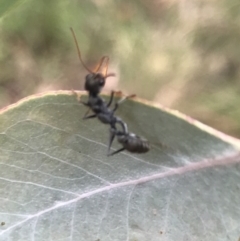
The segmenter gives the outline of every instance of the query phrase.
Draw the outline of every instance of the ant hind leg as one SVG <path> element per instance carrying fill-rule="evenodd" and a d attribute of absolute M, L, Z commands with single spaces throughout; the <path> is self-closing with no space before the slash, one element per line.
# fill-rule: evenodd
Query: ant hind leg
<path fill-rule="evenodd" d="M 108 146 L 108 150 L 107 154 L 109 157 L 110 153 L 110 149 L 111 147 L 116 134 L 116 132 L 115 128 L 111 128 L 110 131 L 109 142 Z"/>
<path fill-rule="evenodd" d="M 109 154 L 108 155 L 108 156 L 112 156 L 125 150 L 124 146 L 123 148 L 121 148 Z"/>
<path fill-rule="evenodd" d="M 127 125 L 124 121 L 123 122 L 121 118 L 117 117 L 115 117 L 115 119 L 116 123 L 120 124 L 122 128 L 123 133 L 128 133 L 128 127 Z"/>

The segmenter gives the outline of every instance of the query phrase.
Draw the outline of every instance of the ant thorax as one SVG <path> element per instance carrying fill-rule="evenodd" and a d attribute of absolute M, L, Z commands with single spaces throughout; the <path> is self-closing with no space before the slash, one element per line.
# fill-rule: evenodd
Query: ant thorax
<path fill-rule="evenodd" d="M 89 106 L 92 110 L 93 112 L 97 114 L 102 112 L 103 109 L 105 109 L 105 102 L 100 96 L 90 93 L 89 92 L 89 97 L 88 102 Z"/>
<path fill-rule="evenodd" d="M 89 92 L 90 94 L 94 95 L 98 95 L 104 86 L 105 84 L 105 77 L 100 73 L 91 73 L 87 75 L 85 79 L 85 90 Z"/>

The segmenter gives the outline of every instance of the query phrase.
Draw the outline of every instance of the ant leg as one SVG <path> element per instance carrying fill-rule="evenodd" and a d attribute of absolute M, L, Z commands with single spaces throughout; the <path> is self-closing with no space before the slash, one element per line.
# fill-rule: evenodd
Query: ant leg
<path fill-rule="evenodd" d="M 88 114 L 90 110 L 90 108 L 89 108 L 84 115 L 82 119 L 85 120 L 85 119 L 89 119 L 97 117 L 97 115 L 96 114 L 88 115 Z M 89 107 L 89 104 L 84 102 L 79 102 L 82 103 L 84 105 Z"/>
<path fill-rule="evenodd" d="M 126 123 L 122 121 L 124 120 L 120 119 L 122 118 L 116 117 L 115 121 L 116 119 L 116 123 L 119 123 L 122 127 L 122 129 L 124 133 L 128 133 L 128 128 Z"/>
<path fill-rule="evenodd" d="M 80 102 L 81 100 L 80 101 L 81 95 L 76 92 L 76 91 L 72 89 L 73 90 L 71 90 L 73 95 L 76 96 L 77 101 Z"/>
<path fill-rule="evenodd" d="M 87 102 L 81 101 L 80 97 L 81 99 L 81 95 L 79 95 L 76 91 L 72 89 L 72 94 L 76 96 L 77 97 L 77 101 L 82 104 L 86 106 L 90 106 L 89 105 Z"/>
<path fill-rule="evenodd" d="M 114 112 L 118 109 L 119 105 L 120 104 L 127 99 L 132 98 L 134 98 L 136 95 L 133 94 L 133 95 L 126 96 L 122 98 L 118 101 L 115 103 L 115 106 L 112 111 Z"/>
<path fill-rule="evenodd" d="M 120 149 L 113 152 L 109 154 L 108 155 L 108 156 L 112 156 L 116 154 L 125 150 L 124 146 L 123 148 L 120 148 Z"/>
<path fill-rule="evenodd" d="M 82 102 L 84 101 L 79 100 L 79 104 L 80 103 L 88 107 L 89 107 L 89 105 L 87 102 Z M 91 109 L 89 108 L 88 109 L 84 115 L 83 119 L 86 117 Z"/>
<path fill-rule="evenodd" d="M 116 134 L 116 130 L 112 128 L 110 130 L 110 135 L 109 139 L 108 150 L 107 154 L 109 157 L 110 153 L 110 150 L 111 146 Z"/>
<path fill-rule="evenodd" d="M 80 100 L 79 103 L 80 103 L 84 105 L 89 107 L 89 104 L 86 102 L 84 102 Z"/>
<path fill-rule="evenodd" d="M 81 101 L 80 96 L 79 94 L 78 96 L 78 93 L 76 91 L 72 90 L 73 96 L 74 94 L 77 98 L 78 102 L 88 107 L 89 107 L 89 104 L 86 102 Z M 90 110 L 90 107 L 85 114 L 83 118 L 84 119 L 88 114 Z"/>
<path fill-rule="evenodd" d="M 83 119 L 86 117 L 91 109 L 89 108 L 84 115 Z"/>
<path fill-rule="evenodd" d="M 109 102 L 107 103 L 107 107 L 109 107 L 111 105 L 115 92 L 113 91 L 111 91 L 111 94 Z"/>
<path fill-rule="evenodd" d="M 120 91 L 111 91 L 111 94 L 109 102 L 108 101 L 107 106 L 108 108 L 111 104 L 114 96 L 114 94 L 121 95 L 122 95 L 122 92 Z"/>
<path fill-rule="evenodd" d="M 86 119 L 89 119 L 97 117 L 97 115 L 95 114 L 91 114 L 93 115 L 85 116 L 83 117 L 84 121 Z"/>

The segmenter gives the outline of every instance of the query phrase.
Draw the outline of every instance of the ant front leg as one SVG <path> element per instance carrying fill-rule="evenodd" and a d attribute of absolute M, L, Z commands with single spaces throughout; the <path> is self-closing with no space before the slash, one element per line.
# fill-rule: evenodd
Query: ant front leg
<path fill-rule="evenodd" d="M 86 102 L 84 102 L 80 100 L 79 103 L 80 103 L 88 107 L 89 107 L 89 104 Z"/>
<path fill-rule="evenodd" d="M 98 115 L 94 114 L 86 116 L 87 112 L 83 118 L 84 120 L 87 119 L 96 118 L 97 116 Z"/>
<path fill-rule="evenodd" d="M 89 106 L 89 103 L 88 103 L 81 101 L 79 102 L 86 106 L 90 108 L 86 111 L 86 112 L 83 118 L 83 120 L 88 119 L 94 118 L 98 116 L 96 114 L 88 115 L 88 114 L 91 109 Z"/>
<path fill-rule="evenodd" d="M 112 111 L 113 111 L 113 113 L 118 109 L 119 105 L 120 104 L 127 99 L 136 97 L 136 95 L 134 94 L 132 95 L 126 96 L 122 98 L 118 101 L 116 102 L 114 107 Z"/>
<path fill-rule="evenodd" d="M 122 95 L 122 92 L 120 91 L 111 91 L 111 94 L 109 102 L 107 103 L 107 107 L 111 107 L 109 106 L 111 105 L 113 100 L 114 94 L 121 95 Z"/>
<path fill-rule="evenodd" d="M 81 97 L 76 91 L 72 89 L 72 94 L 76 96 L 78 102 L 88 107 L 89 107 L 89 104 L 86 102 L 81 101 L 80 97 L 81 99 Z M 89 108 L 85 114 L 83 118 L 84 119 L 85 119 L 89 112 L 90 108 Z"/>
<path fill-rule="evenodd" d="M 71 90 L 73 95 L 76 96 L 77 101 L 80 102 L 81 102 L 80 97 L 81 99 L 81 95 L 76 92 L 76 91 L 72 89 L 73 90 Z"/>
<path fill-rule="evenodd" d="M 76 91 L 72 89 L 72 94 L 76 96 L 77 101 L 82 104 L 89 107 L 89 104 L 87 102 L 81 101 L 81 95 L 76 92 Z"/>
<path fill-rule="evenodd" d="M 88 114 L 91 109 L 89 103 L 85 102 L 84 102 L 80 100 L 79 102 L 84 105 L 88 107 L 89 107 L 85 114 L 84 113 L 83 119 L 93 118 L 97 116 L 96 115 L 92 117 L 91 116 L 93 115 L 88 116 Z"/>
<path fill-rule="evenodd" d="M 82 119 L 86 120 L 85 119 L 95 118 L 96 116 L 96 114 L 90 115 L 88 115 L 88 114 L 90 110 L 90 108 L 89 108 L 84 115 Z M 89 107 L 89 103 L 85 102 L 84 102 L 80 100 L 79 102 L 84 105 L 88 107 Z"/>

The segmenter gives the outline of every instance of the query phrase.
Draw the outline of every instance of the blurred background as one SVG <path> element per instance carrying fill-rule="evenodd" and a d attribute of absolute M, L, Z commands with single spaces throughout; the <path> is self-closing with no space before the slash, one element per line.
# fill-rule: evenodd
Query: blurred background
<path fill-rule="evenodd" d="M 73 27 L 77 36 L 83 59 L 90 68 L 94 67 L 103 55 L 110 55 L 110 72 L 115 72 L 118 77 L 107 79 L 106 91 L 111 90 L 121 90 L 127 94 L 135 93 L 139 97 L 158 102 L 163 105 L 177 110 L 195 118 L 208 125 L 236 137 L 240 137 L 240 113 L 238 105 L 240 97 L 240 0 L 114 0 L 37 0 L 1 0 L 0 8 L 0 107 L 4 107 L 26 96 L 45 91 L 61 89 L 83 89 L 84 76 L 88 73 L 81 65 L 78 58 L 76 48 L 69 27 Z"/>

